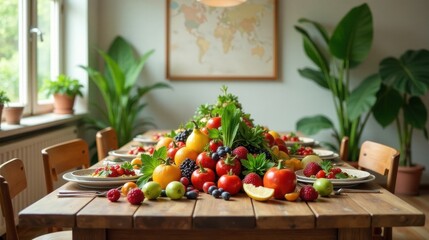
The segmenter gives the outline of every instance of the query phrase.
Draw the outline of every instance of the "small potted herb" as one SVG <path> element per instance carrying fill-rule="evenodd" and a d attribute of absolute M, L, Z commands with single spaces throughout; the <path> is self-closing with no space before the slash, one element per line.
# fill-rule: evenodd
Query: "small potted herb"
<path fill-rule="evenodd" d="M 53 95 L 54 97 L 54 113 L 65 114 L 71 114 L 74 112 L 73 108 L 76 95 L 77 96 L 83 96 L 81 89 L 84 87 L 77 79 L 72 79 L 71 77 L 61 74 L 54 80 L 46 80 L 44 83 L 44 88 L 48 96 Z"/>

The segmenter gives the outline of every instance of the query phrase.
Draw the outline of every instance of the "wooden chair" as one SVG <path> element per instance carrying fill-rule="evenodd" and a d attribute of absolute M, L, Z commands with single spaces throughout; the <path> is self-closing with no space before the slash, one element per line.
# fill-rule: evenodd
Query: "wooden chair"
<path fill-rule="evenodd" d="M 27 188 L 27 181 L 25 172 L 24 165 L 21 159 L 15 158 L 0 165 L 0 194 L 1 192 L 0 200 L 2 212 L 5 220 L 6 228 L 6 240 L 19 240 L 18 232 L 16 226 L 14 213 L 12 199 Z M 34 239 L 38 240 L 57 239 L 59 240 L 64 239 L 72 239 L 72 231 L 61 231 L 59 232 L 51 233 L 40 236 Z"/>
<path fill-rule="evenodd" d="M 340 146 L 339 155 L 340 160 L 345 161 L 349 161 L 348 156 L 349 140 L 350 139 L 346 136 L 345 135 L 342 139 Z"/>
<path fill-rule="evenodd" d="M 361 146 L 358 163 L 359 165 L 359 169 L 365 169 L 373 171 L 379 174 L 387 177 L 386 185 L 386 189 L 392 193 L 394 193 L 399 162 L 400 153 L 397 150 L 388 146 L 378 143 L 370 141 L 365 141 Z M 375 236 L 374 239 L 392 239 L 392 228 L 384 228 L 381 236 Z M 377 233 L 381 233 L 380 229 L 376 227 L 375 232 Z"/>
<path fill-rule="evenodd" d="M 45 174 L 46 186 L 48 194 L 54 190 L 54 182 L 58 181 L 58 176 L 62 173 L 69 170 L 80 168 L 88 168 L 90 164 L 89 155 L 89 151 L 87 143 L 82 139 L 75 139 L 71 140 L 42 149 L 42 154 Z"/>
<path fill-rule="evenodd" d="M 98 160 L 100 161 L 107 157 L 108 156 L 108 152 L 112 150 L 118 149 L 118 145 L 117 134 L 115 130 L 111 127 L 108 127 L 101 130 L 96 133 L 96 140 L 97 150 Z"/>

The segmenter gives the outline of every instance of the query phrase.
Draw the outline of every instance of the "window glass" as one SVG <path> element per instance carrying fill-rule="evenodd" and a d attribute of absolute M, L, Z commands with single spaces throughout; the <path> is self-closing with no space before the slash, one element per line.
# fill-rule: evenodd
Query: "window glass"
<path fill-rule="evenodd" d="M 42 39 L 38 35 L 37 46 L 37 90 L 38 102 L 40 102 L 47 99 L 46 94 L 42 90 L 43 82 L 47 79 L 51 78 L 51 40 L 51 0 L 37 0 L 37 25 L 38 29 L 42 32 Z"/>

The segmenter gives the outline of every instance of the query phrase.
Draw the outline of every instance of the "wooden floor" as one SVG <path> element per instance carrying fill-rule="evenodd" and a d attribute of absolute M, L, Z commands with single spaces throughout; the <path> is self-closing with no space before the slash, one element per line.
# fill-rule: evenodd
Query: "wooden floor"
<path fill-rule="evenodd" d="M 425 226 L 419 227 L 399 227 L 393 228 L 393 240 L 418 240 L 429 239 L 429 221 L 427 218 Z M 424 212 L 427 217 L 429 213 L 429 187 L 422 188 L 419 196 L 411 196 L 397 195 L 400 197 L 423 212 Z M 46 233 L 46 229 L 19 229 L 20 240 L 29 240 L 39 235 Z M 2 239 L 6 240 L 4 235 Z"/>

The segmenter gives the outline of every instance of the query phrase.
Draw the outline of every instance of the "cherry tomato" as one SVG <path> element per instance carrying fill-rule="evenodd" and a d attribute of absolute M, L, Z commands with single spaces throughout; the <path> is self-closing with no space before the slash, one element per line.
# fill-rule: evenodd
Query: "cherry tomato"
<path fill-rule="evenodd" d="M 219 146 L 223 146 L 223 142 L 219 140 L 211 140 L 209 143 L 209 147 L 211 151 L 212 152 L 216 152 Z"/>
<path fill-rule="evenodd" d="M 209 119 L 206 125 L 207 128 L 210 129 L 218 129 L 221 125 L 221 117 L 213 117 Z"/>
<path fill-rule="evenodd" d="M 225 190 L 224 191 L 228 192 L 232 195 L 234 195 L 238 193 L 241 190 L 242 186 L 242 182 L 240 178 L 236 175 L 229 172 L 229 174 L 222 175 L 219 179 L 217 184 L 218 186 L 218 188 L 222 188 Z"/>
<path fill-rule="evenodd" d="M 205 182 L 203 185 L 203 191 L 206 193 L 208 193 L 208 189 L 212 186 L 216 186 L 215 182 Z"/>
<path fill-rule="evenodd" d="M 200 168 L 195 170 L 192 174 L 191 177 L 191 181 L 193 186 L 197 189 L 201 191 L 203 190 L 203 186 L 205 182 L 214 182 L 216 176 L 215 175 L 214 171 L 208 168 L 205 168 L 200 166 Z"/>
<path fill-rule="evenodd" d="M 237 158 L 226 155 L 228 156 L 225 158 L 221 158 L 216 164 L 216 172 L 217 176 L 221 176 L 227 174 L 231 169 L 233 174 L 238 175 L 241 173 L 241 164 L 239 160 Z"/>
<path fill-rule="evenodd" d="M 169 148 L 167 151 L 167 156 L 172 159 L 174 159 L 174 158 L 176 154 L 179 149 L 178 147 L 172 147 L 174 148 Z"/>
<path fill-rule="evenodd" d="M 264 187 L 271 188 L 275 190 L 274 194 L 274 198 L 279 199 L 284 199 L 285 193 L 289 193 L 294 191 L 296 187 L 296 174 L 291 170 L 283 167 L 283 162 L 284 161 L 280 160 L 278 166 L 270 168 L 265 174 L 263 178 L 263 183 Z"/>
<path fill-rule="evenodd" d="M 210 155 L 212 155 L 208 152 L 201 152 L 197 157 L 196 162 L 197 166 L 201 166 L 200 165 L 205 168 L 209 168 L 213 170 L 215 170 L 216 165 L 216 161 L 213 160 Z"/>

